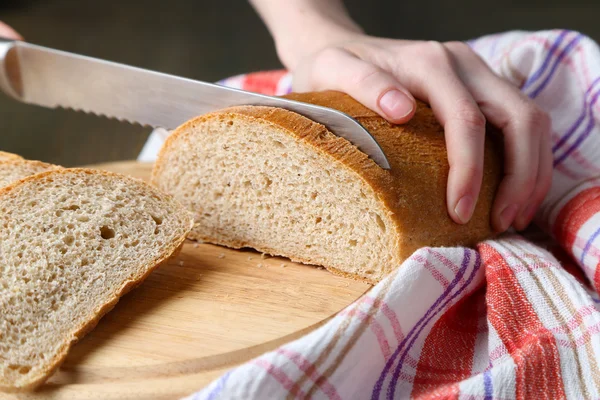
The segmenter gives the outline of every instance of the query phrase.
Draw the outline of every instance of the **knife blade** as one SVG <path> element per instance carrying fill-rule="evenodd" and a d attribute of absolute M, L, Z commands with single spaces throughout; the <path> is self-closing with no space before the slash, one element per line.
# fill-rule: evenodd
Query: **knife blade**
<path fill-rule="evenodd" d="M 324 125 L 333 133 L 348 140 L 371 158 L 382 168 L 389 169 L 390 165 L 378 142 L 360 123 L 345 113 L 329 108 L 199 81 L 44 47 L 21 41 L 0 39 L 0 86 L 5 93 L 22 102 L 50 108 L 63 107 L 147 126 L 173 129 L 190 119 L 202 114 L 237 105 L 258 105 L 284 108 L 305 116 Z"/>

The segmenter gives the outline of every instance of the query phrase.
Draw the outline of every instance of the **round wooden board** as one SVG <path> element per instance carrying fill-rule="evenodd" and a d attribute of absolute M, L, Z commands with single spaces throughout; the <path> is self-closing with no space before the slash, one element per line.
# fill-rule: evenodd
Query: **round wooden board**
<path fill-rule="evenodd" d="M 304 335 L 322 324 L 369 289 L 369 285 L 333 275 L 325 270 L 295 263 L 283 258 L 264 258 L 257 252 L 230 249 L 187 241 L 177 258 L 154 272 L 141 286 L 122 298 L 115 308 L 102 319 L 96 328 L 72 348 L 66 361 L 55 375 L 43 386 L 33 393 L 5 395 L 9 398 L 94 399 L 173 399 L 188 395 L 206 385 L 232 367 Z M 97 165 L 96 168 L 119 172 L 145 179 L 149 177 L 151 165 L 132 162 Z"/>

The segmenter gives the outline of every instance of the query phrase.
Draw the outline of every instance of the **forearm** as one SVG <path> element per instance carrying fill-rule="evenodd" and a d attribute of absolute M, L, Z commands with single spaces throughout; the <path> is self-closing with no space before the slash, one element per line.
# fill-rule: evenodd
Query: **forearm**
<path fill-rule="evenodd" d="M 274 39 L 278 54 L 283 64 L 290 69 L 294 69 L 299 59 L 308 54 L 315 52 L 331 43 L 344 40 L 354 35 L 363 33 L 361 29 L 349 16 L 341 0 L 249 0 L 267 26 Z"/>

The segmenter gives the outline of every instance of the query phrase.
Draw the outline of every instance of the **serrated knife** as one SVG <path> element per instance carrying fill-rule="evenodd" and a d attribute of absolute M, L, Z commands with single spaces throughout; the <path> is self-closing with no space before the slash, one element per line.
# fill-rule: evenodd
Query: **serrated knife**
<path fill-rule="evenodd" d="M 345 138 L 374 160 L 381 168 L 390 169 L 387 158 L 374 137 L 357 121 L 344 113 L 333 109 L 276 97 L 269 96 L 157 72 L 44 47 L 24 42 L 0 38 L 0 86 L 5 93 L 22 102 L 50 108 L 63 107 L 147 126 L 173 129 L 190 119 L 202 114 L 237 105 L 258 105 L 284 108 L 305 116 L 328 127 L 335 134 Z"/>

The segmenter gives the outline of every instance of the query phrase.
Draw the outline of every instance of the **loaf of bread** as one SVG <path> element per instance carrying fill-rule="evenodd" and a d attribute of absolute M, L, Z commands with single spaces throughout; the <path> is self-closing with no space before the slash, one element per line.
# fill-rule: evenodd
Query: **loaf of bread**
<path fill-rule="evenodd" d="M 0 161 L 3 161 L 13 159 L 21 159 L 23 158 L 19 155 L 12 153 L 8 152 L 0 151 Z"/>
<path fill-rule="evenodd" d="M 4 187 L 11 183 L 26 177 L 39 173 L 55 169 L 60 169 L 61 167 L 52 164 L 48 164 L 43 162 L 23 159 L 19 158 L 12 158 L 2 161 L 0 159 L 0 187 Z"/>
<path fill-rule="evenodd" d="M 180 126 L 165 142 L 154 168 L 152 182 L 161 190 L 171 194 L 193 213 L 196 223 L 190 238 L 237 248 L 249 247 L 266 253 L 288 257 L 295 261 L 323 266 L 332 272 L 376 283 L 422 246 L 472 245 L 492 235 L 490 220 L 491 205 L 502 175 L 502 158 L 490 132 L 485 149 L 485 170 L 482 189 L 472 220 L 464 226 L 453 222 L 447 213 L 446 188 L 449 169 L 443 129 L 428 106 L 420 101 L 414 118 L 404 126 L 391 124 L 347 95 L 337 92 L 291 93 L 288 98 L 338 109 L 356 118 L 379 142 L 391 165 L 391 170 L 384 170 L 349 142 L 331 133 L 322 125 L 293 112 L 278 108 L 255 106 L 234 107 L 197 117 Z"/>
<path fill-rule="evenodd" d="M 191 215 L 170 196 L 164 194 L 142 181 L 116 174 L 85 169 L 56 169 L 36 174 L 0 189 L 0 247 L 0 390 L 13 391 L 33 388 L 43 382 L 62 362 L 72 344 L 95 326 L 99 319 L 115 305 L 120 297 L 137 285 L 159 265 L 177 252 L 193 225 Z"/>

